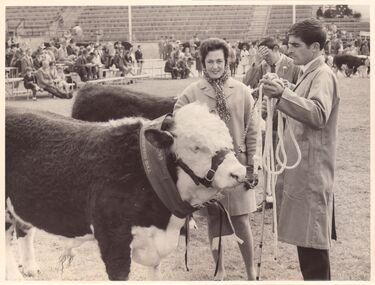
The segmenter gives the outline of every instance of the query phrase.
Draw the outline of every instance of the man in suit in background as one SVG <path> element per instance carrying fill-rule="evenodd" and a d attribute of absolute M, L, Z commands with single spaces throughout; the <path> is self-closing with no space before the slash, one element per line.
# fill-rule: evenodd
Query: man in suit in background
<path fill-rule="evenodd" d="M 276 39 L 270 37 L 262 40 L 259 44 L 258 52 L 256 57 L 257 59 L 250 67 L 243 79 L 243 83 L 248 86 L 256 90 L 252 93 L 255 98 L 258 98 L 258 93 L 259 82 L 265 74 L 269 72 L 277 74 L 283 81 L 285 85 L 291 88 L 297 81 L 300 69 L 301 68 L 294 64 L 292 59 L 281 53 L 279 43 Z M 275 117 L 273 125 L 273 141 L 274 150 L 276 149 L 277 141 L 277 120 Z M 272 208 L 273 199 L 269 190 L 267 191 L 266 206 L 265 204 L 266 209 Z M 281 199 L 281 193 L 277 193 L 276 199 Z M 262 211 L 262 203 L 258 207 L 258 211 Z M 267 175 L 265 172 L 265 180 Z"/>
<path fill-rule="evenodd" d="M 258 60 L 254 62 L 246 74 L 243 79 L 243 83 L 248 86 L 254 89 L 258 87 L 259 82 L 266 73 L 269 72 L 275 73 L 281 78 L 286 80 L 291 83 L 295 84 L 297 81 L 300 68 L 294 64 L 292 59 L 280 52 L 280 48 L 279 44 L 277 40 L 273 38 L 266 38 L 260 42 L 257 56 Z"/>

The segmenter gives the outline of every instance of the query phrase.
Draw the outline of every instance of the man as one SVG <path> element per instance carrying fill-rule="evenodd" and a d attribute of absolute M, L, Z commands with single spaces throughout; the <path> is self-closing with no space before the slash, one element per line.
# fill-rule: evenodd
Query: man
<path fill-rule="evenodd" d="M 93 67 L 89 65 L 88 58 L 88 53 L 87 49 L 84 48 L 82 51 L 81 55 L 79 55 L 75 63 L 75 67 L 74 65 L 75 70 L 79 75 L 82 81 L 85 82 L 89 80 L 93 79 L 92 68 Z"/>
<path fill-rule="evenodd" d="M 260 81 L 264 74 L 268 72 L 272 72 L 277 74 L 281 78 L 286 80 L 291 83 L 295 84 L 297 81 L 300 68 L 293 63 L 293 60 L 280 52 L 280 48 L 278 42 L 273 38 L 266 38 L 259 43 L 258 57 L 258 61 L 251 65 L 250 68 L 244 77 L 243 82 L 245 85 L 249 86 L 254 89 L 258 87 Z"/>
<path fill-rule="evenodd" d="M 337 129 L 339 102 L 339 88 L 336 76 L 333 72 L 324 62 L 322 52 L 326 39 L 326 35 L 323 25 L 317 19 L 307 19 L 294 24 L 289 31 L 289 54 L 296 65 L 302 65 L 302 74 L 294 88 L 290 89 L 274 81 L 262 79 L 264 95 L 269 97 L 278 99 L 277 108 L 288 117 L 288 123 L 286 127 L 291 129 L 295 136 L 302 154 L 302 159 L 299 165 L 293 169 L 286 170 L 277 178 L 276 191 L 283 191 L 282 201 L 277 201 L 280 211 L 278 219 L 278 240 L 297 246 L 300 267 L 304 280 L 331 280 L 330 271 L 329 250 L 331 243 L 331 238 L 336 239 L 334 219 L 333 192 L 333 186 L 336 151 Z M 296 151 L 288 131 L 285 129 L 284 143 L 288 161 L 296 161 Z"/>
<path fill-rule="evenodd" d="M 286 85 L 295 84 L 297 81 L 300 68 L 294 64 L 292 59 L 280 52 L 279 42 L 275 39 L 270 37 L 263 40 L 259 43 L 259 48 L 257 56 L 258 61 L 251 65 L 249 70 L 243 79 L 243 83 L 255 89 L 259 86 L 259 82 L 265 74 L 269 72 L 276 73 L 279 77 L 283 79 Z M 273 135 L 274 149 L 276 149 L 277 141 L 277 120 L 275 116 L 273 127 Z M 270 191 L 268 191 L 265 205 L 266 209 L 272 208 L 272 202 L 273 200 Z M 252 93 L 254 97 L 258 97 L 257 91 Z M 258 207 L 258 211 L 262 211 L 262 203 Z"/>
<path fill-rule="evenodd" d="M 135 52 L 135 57 L 137 64 L 138 69 L 137 70 L 137 74 L 141 75 L 140 74 L 142 73 L 143 59 L 143 54 L 141 48 L 140 44 L 139 46 L 138 44 L 137 49 Z"/>
<path fill-rule="evenodd" d="M 68 46 L 66 47 L 67 53 L 68 56 L 73 55 L 77 56 L 78 55 L 77 52 L 76 44 L 74 40 L 72 39 L 71 39 Z"/>

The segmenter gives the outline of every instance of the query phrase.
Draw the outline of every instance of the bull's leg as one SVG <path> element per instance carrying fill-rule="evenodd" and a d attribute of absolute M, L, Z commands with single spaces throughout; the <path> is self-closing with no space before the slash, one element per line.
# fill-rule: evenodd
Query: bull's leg
<path fill-rule="evenodd" d="M 159 265 L 152 267 L 148 267 L 148 280 L 153 281 L 158 281 L 162 280 L 162 278 L 160 268 L 160 263 Z"/>
<path fill-rule="evenodd" d="M 11 243 L 13 239 L 15 227 L 7 218 L 5 230 L 6 240 L 6 280 L 22 280 L 23 278 L 18 268 L 18 265 L 14 258 L 11 247 Z"/>
<path fill-rule="evenodd" d="M 21 223 L 17 221 L 16 226 L 16 231 L 17 235 L 18 245 L 20 256 L 20 264 L 22 267 L 22 272 L 27 276 L 36 276 L 40 273 L 40 269 L 35 259 L 34 243 L 35 228 Z"/>
<path fill-rule="evenodd" d="M 127 280 L 130 272 L 131 257 L 130 252 L 130 245 L 132 237 L 131 234 L 130 227 L 124 225 L 113 228 L 112 229 L 109 222 L 109 227 L 102 227 L 98 225 L 95 226 L 95 236 L 98 241 L 99 249 L 100 247 L 101 256 L 105 265 L 109 280 Z"/>

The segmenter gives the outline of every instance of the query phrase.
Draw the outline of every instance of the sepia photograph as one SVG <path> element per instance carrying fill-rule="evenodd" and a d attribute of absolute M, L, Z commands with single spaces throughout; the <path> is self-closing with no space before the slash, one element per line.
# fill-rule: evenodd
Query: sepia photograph
<path fill-rule="evenodd" d="M 373 5 L 347 2 L 314 3 L 230 1 L 172 1 L 68 2 L 51 1 L 47 3 L 6 0 L 3 6 L 4 84 L 4 134 L 3 209 L 5 226 L 3 252 L 3 284 L 19 281 L 25 284 L 37 281 L 228 281 L 332 281 L 371 282 L 371 158 L 370 49 Z"/>

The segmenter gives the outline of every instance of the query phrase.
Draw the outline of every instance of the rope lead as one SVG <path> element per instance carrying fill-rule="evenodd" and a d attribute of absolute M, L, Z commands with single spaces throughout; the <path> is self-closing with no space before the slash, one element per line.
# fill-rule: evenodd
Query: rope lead
<path fill-rule="evenodd" d="M 274 244 L 274 260 L 277 260 L 278 252 L 278 241 L 277 220 L 276 197 L 275 188 L 277 177 L 280 174 L 286 169 L 292 169 L 297 167 L 301 160 L 301 152 L 292 130 L 290 127 L 290 120 L 288 116 L 285 116 L 285 125 L 284 122 L 282 113 L 276 109 L 276 99 L 271 99 L 266 96 L 263 96 L 263 83 L 259 87 L 259 96 L 257 104 L 258 107 L 259 123 L 262 119 L 261 109 L 263 98 L 266 102 L 267 112 L 264 144 L 264 148 L 262 152 L 262 146 L 258 144 L 257 158 L 262 157 L 261 161 L 263 166 L 265 179 L 262 206 L 262 224 L 261 231 L 260 252 L 257 276 L 257 280 L 260 280 L 260 274 L 262 254 L 264 233 L 265 208 L 267 193 L 271 194 L 273 197 L 273 222 Z M 284 144 L 284 128 L 288 126 L 289 134 L 297 152 L 297 161 L 292 165 L 287 165 L 288 160 L 287 157 Z M 278 122 L 277 131 L 278 141 L 275 152 L 273 148 L 273 121 L 275 113 L 276 112 Z M 260 135 L 261 138 L 261 131 L 259 127 L 257 141 Z"/>

